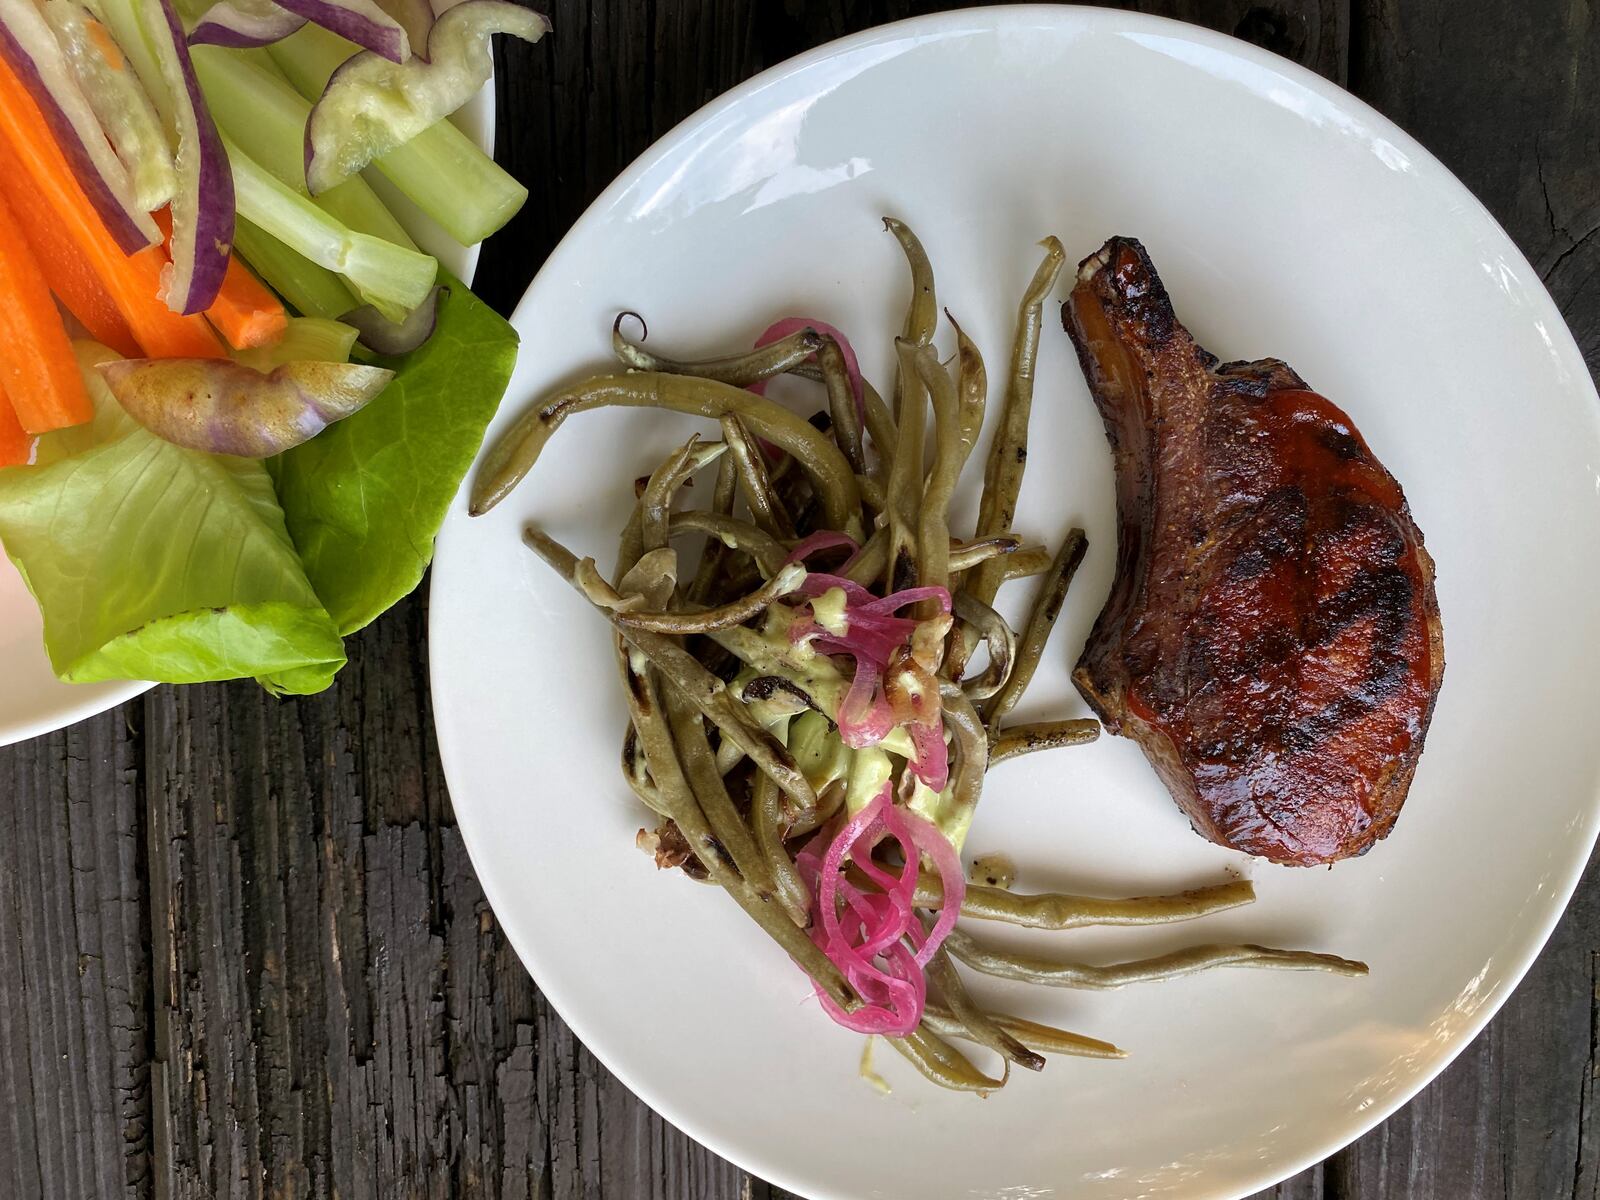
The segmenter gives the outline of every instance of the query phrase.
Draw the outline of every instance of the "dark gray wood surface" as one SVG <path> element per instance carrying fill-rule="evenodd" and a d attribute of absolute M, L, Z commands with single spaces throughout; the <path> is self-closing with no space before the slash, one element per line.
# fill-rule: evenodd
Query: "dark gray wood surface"
<path fill-rule="evenodd" d="M 426 676 L 426 601 L 416 595 L 352 642 L 350 666 L 328 694 L 278 702 L 248 683 L 157 690 L 113 713 L 0 753 L 0 1198 L 58 1200 L 244 1197 L 603 1197 L 609 1200 L 756 1200 L 782 1194 L 699 1148 L 638 1103 L 589 1056 L 546 1006 L 496 928 L 457 833 L 433 741 Z M 1142 0 L 1135 7 L 1202 23 L 1258 42 L 1352 88 L 1434 149 L 1500 219 L 1546 280 L 1592 364 L 1600 359 L 1600 17 L 1588 0 Z M 506 312 L 565 228 L 625 164 L 694 108 L 762 68 L 843 33 L 946 5 L 875 0 L 558 0 L 552 40 L 501 47 L 499 156 L 534 189 L 529 205 L 485 253 L 478 290 Z M 1352 1147 L 1266 1194 L 1287 1200 L 1543 1200 L 1600 1196 L 1600 1128 L 1594 1101 L 1600 878 L 1593 870 L 1536 967 L 1489 1028 L 1420 1098 Z"/>

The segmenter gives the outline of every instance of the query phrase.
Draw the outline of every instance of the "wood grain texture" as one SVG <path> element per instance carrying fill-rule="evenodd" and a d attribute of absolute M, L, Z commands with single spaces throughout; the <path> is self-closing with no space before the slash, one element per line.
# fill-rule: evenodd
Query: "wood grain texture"
<path fill-rule="evenodd" d="M 351 642 L 351 665 L 325 696 L 276 702 L 248 683 L 163 690 L 70 731 L 0 751 L 0 1193 L 25 1200 L 302 1197 L 660 1200 L 787 1200 L 683 1136 L 638 1102 L 584 1050 L 536 991 L 501 936 L 461 845 L 434 749 L 426 681 L 426 604 L 417 595 Z M 1594 366 L 1600 366 L 1600 33 L 1584 0 L 1457 0 L 1140 0 L 1128 5 L 1242 36 L 1349 85 L 1432 147 L 1504 223 L 1550 287 Z M 555 0 L 552 38 L 499 47 L 500 159 L 533 187 L 528 206 L 485 252 L 477 290 L 507 312 L 564 230 L 631 159 L 704 102 L 767 66 L 847 32 L 956 4 L 862 0 Z M 1259 1200 L 1600 1200 L 1600 1127 L 1595 1092 L 1600 940 L 1600 870 L 1592 870 L 1544 955 L 1492 1026 L 1416 1101 L 1351 1148 L 1265 1194 Z"/>

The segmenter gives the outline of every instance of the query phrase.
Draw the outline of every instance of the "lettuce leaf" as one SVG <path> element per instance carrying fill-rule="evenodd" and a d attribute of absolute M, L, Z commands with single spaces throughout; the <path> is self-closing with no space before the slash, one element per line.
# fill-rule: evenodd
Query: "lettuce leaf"
<path fill-rule="evenodd" d="M 396 379 L 363 409 L 271 463 L 287 525 L 316 592 L 344 635 L 364 627 L 416 587 L 432 556 L 434 539 L 509 381 L 519 342 L 515 330 L 460 283 L 440 272 L 450 292 L 441 299 L 433 337 L 409 355 L 376 361 L 397 371 Z"/>
<path fill-rule="evenodd" d="M 36 465 L 0 471 L 0 541 L 35 596 L 44 618 L 46 647 L 57 675 L 71 683 L 128 678 L 184 683 L 254 676 L 274 692 L 307 693 L 325 689 L 345 659 L 339 631 L 309 583 L 288 533 L 269 475 L 260 463 L 181 449 L 152 436 L 122 411 L 93 370 L 84 370 L 97 410 L 92 424 L 41 439 Z M 84 366 L 117 357 L 93 343 L 74 344 Z"/>

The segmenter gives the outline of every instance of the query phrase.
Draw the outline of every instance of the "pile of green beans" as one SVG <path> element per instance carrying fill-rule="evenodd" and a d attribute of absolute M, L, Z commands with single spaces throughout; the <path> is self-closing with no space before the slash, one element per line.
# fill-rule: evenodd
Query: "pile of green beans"
<path fill-rule="evenodd" d="M 862 549 L 834 570 L 881 595 L 913 585 L 948 589 L 953 612 L 941 625 L 928 601 L 915 612 L 934 641 L 941 708 L 952 759 L 943 808 L 965 829 L 991 768 L 1016 756 L 1095 741 L 1100 726 L 1082 717 L 1008 724 L 1040 662 L 1088 543 L 1082 530 L 1069 530 L 1053 552 L 1013 531 L 1023 478 L 1043 308 L 1066 259 L 1053 237 L 1021 300 L 997 429 L 987 459 L 976 528 L 963 537 L 951 530 L 951 501 L 983 425 L 988 383 L 982 354 L 946 310 L 956 349 L 947 364 L 934 345 L 940 311 L 931 260 L 909 226 L 887 219 L 910 268 L 911 296 L 897 350 L 892 405 L 864 380 L 857 393 L 836 339 L 809 326 L 754 351 L 694 362 L 645 350 L 643 318 L 620 313 L 611 331 L 620 370 L 557 391 L 528 410 L 490 451 L 473 484 L 471 512 L 485 513 L 518 486 L 567 416 L 607 405 L 656 408 L 711 420 L 720 440 L 692 437 L 639 483 L 611 577 L 531 526 L 525 540 L 609 622 L 629 716 L 620 757 L 626 786 L 663 824 L 638 840 L 658 861 L 725 890 L 825 994 L 849 1011 L 863 1002 L 809 935 L 814 902 L 794 858 L 806 841 L 840 817 L 846 792 L 841 776 L 814 785 L 779 730 L 808 709 L 835 719 L 851 681 L 840 661 L 805 652 L 761 631 L 808 573 L 788 559 L 799 541 L 819 532 L 847 533 Z M 1329 955 L 1248 945 L 1203 944 L 1154 958 L 1104 965 L 1068 962 L 985 947 L 962 926 L 933 957 L 925 970 L 932 994 L 918 1029 L 889 1041 L 925 1076 L 946 1088 L 982 1094 L 1003 1085 L 1013 1065 L 1038 1071 L 1046 1054 L 1115 1058 L 1124 1053 L 1108 1042 L 984 1009 L 967 991 L 956 964 L 982 974 L 1058 987 L 1112 988 L 1226 965 L 1364 974 L 1365 965 Z M 1170 895 L 1115 899 L 970 885 L 960 905 L 960 918 L 1046 931 L 1188 922 L 1254 901 L 1251 883 L 1236 881 Z M 810 420 L 748 388 L 782 375 L 822 385 Z M 1001 585 L 1037 576 L 1033 599 L 1020 634 L 993 607 Z M 938 875 L 919 871 L 913 903 L 926 922 L 947 904 Z M 998 1079 L 982 1071 L 947 1039 L 968 1041 L 997 1054 L 1004 1068 Z M 716 478 L 704 509 L 680 508 L 682 489 L 712 467 Z M 705 541 L 693 570 L 680 570 L 679 548 L 691 534 Z M 902 762 L 911 752 L 902 730 L 881 744 Z M 623 333 L 630 317 L 640 326 L 639 343 Z M 985 665 L 970 669 L 981 645 Z"/>

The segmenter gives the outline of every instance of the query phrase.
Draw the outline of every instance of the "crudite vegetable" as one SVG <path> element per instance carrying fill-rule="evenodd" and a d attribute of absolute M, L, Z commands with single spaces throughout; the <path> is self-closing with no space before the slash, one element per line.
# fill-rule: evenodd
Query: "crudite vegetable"
<path fill-rule="evenodd" d="M 643 320 L 624 312 L 613 326 L 613 348 L 627 372 L 600 375 L 542 398 L 486 454 L 472 488 L 472 512 L 492 509 L 529 473 L 564 420 L 598 406 L 650 407 L 715 421 L 716 441 L 693 436 L 642 483 L 611 574 L 530 526 L 525 540 L 610 626 L 629 716 L 620 755 L 626 785 L 660 822 L 637 839 L 659 865 L 720 885 L 810 979 L 823 1011 L 848 1030 L 884 1037 L 931 1081 L 978 1094 L 1003 1086 L 1013 1065 L 1040 1070 L 1045 1053 L 1117 1058 L 1114 1044 L 987 1010 L 969 996 L 956 967 L 1046 986 L 1112 988 L 1226 965 L 1365 975 L 1365 964 L 1313 952 L 1217 943 L 1105 966 L 999 950 L 957 925 L 960 919 L 1048 930 L 1190 921 L 1253 901 L 1252 884 L 1240 880 L 1171 895 L 1112 900 L 1066 894 L 1025 894 L 965 881 L 959 858 L 991 768 L 1016 756 L 1094 740 L 1097 723 L 1073 718 L 1021 725 L 1006 722 L 1032 680 L 1087 544 L 1081 530 L 1067 531 L 1053 555 L 1013 533 L 1032 398 L 1041 310 L 1066 258 L 1053 237 L 1024 298 L 973 538 L 952 534 L 950 500 L 982 427 L 988 389 L 982 354 L 952 318 L 952 368 L 934 346 L 939 311 L 931 261 L 910 227 L 886 222 L 910 262 L 912 297 L 899 339 L 892 408 L 862 375 L 849 341 L 833 326 L 804 316 L 777 320 L 750 351 L 694 362 L 645 349 Z M 777 375 L 817 380 L 821 407 L 807 418 L 761 394 Z M 1019 635 L 992 606 L 1000 585 L 1019 577 L 1037 577 L 1035 599 Z M 673 502 L 698 474 L 715 469 L 707 509 L 677 510 Z M 944 1039 L 963 1038 L 1000 1056 L 999 1075 L 981 1069 Z M 687 536 L 705 538 L 697 565 L 679 559 Z"/>
<path fill-rule="evenodd" d="M 72 681 L 127 677 L 177 682 L 252 676 L 277 693 L 323 689 L 344 661 L 339 642 L 415 588 L 430 560 L 434 537 L 510 377 L 517 334 L 423 251 L 357 170 L 370 161 L 405 197 L 466 245 L 500 229 L 528 193 L 447 119 L 488 77 L 490 34 L 500 29 L 538 37 L 549 27 L 543 16 L 497 0 L 469 0 L 466 15 L 437 17 L 425 0 L 183 0 L 0 0 L 0 279 L 8 353 L 0 356 L 0 540 L 42 609 L 45 648 L 59 677 Z M 305 161 L 315 113 L 321 137 L 340 148 L 343 177 L 311 191 Z"/>

